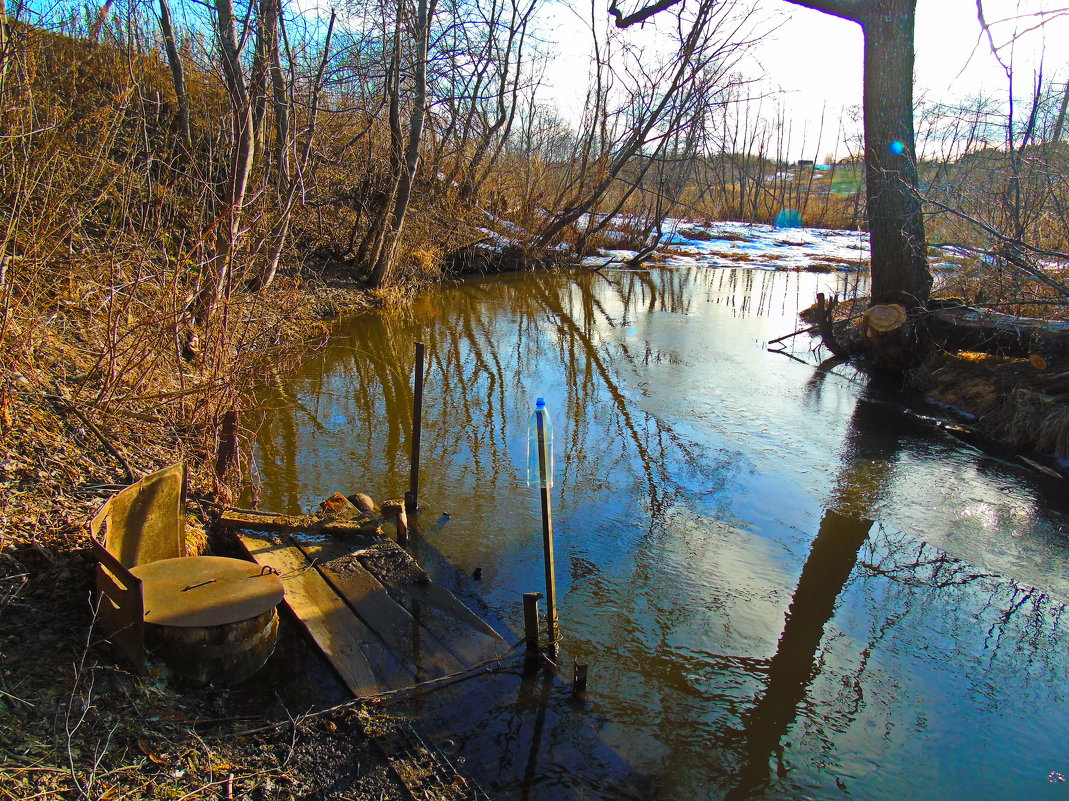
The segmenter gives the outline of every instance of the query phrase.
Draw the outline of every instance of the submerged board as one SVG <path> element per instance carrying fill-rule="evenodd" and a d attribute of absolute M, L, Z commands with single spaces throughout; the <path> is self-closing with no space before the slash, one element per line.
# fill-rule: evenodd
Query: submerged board
<path fill-rule="evenodd" d="M 430 630 L 426 628 L 404 607 L 391 597 L 381 582 L 364 568 L 355 552 L 363 544 L 350 538 L 341 539 L 319 535 L 293 535 L 292 540 L 333 588 L 365 623 L 377 633 L 396 656 L 409 668 L 419 681 L 435 678 L 462 670 L 465 666 Z"/>

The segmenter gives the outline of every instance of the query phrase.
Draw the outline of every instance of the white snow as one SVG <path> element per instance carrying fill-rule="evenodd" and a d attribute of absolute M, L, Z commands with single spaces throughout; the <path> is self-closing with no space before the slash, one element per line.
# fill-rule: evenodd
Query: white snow
<path fill-rule="evenodd" d="M 654 258 L 657 262 L 670 266 L 730 267 L 772 270 L 818 270 L 855 272 L 867 267 L 870 258 L 867 233 L 811 228 L 778 228 L 768 225 L 733 222 L 719 222 L 706 226 L 674 220 Z M 613 250 L 600 250 L 597 255 L 583 259 L 583 266 L 605 266 L 626 261 L 635 255 L 633 251 Z"/>

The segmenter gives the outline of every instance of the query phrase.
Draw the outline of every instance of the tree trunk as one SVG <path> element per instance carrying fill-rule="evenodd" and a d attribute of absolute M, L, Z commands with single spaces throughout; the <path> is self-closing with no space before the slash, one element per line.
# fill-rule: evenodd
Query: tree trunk
<path fill-rule="evenodd" d="M 96 44 L 99 40 L 114 0 L 105 0 L 98 12 L 89 32 L 88 37 L 89 41 Z"/>
<path fill-rule="evenodd" d="M 916 0 L 787 0 L 792 3 L 859 23 L 864 33 L 864 92 L 863 99 L 867 209 L 871 248 L 872 301 L 876 304 L 901 304 L 908 309 L 926 304 L 933 281 L 927 267 L 926 243 L 918 188 L 913 113 L 914 31 Z"/>
<path fill-rule="evenodd" d="M 919 196 L 913 118 L 914 21 L 916 0 L 889 0 L 879 5 L 887 7 L 865 13 L 862 23 L 864 34 L 864 116 L 868 222 L 871 250 L 872 302 L 876 304 L 901 304 L 908 309 L 926 303 L 933 280 L 928 270 L 925 236 Z"/>
<path fill-rule="evenodd" d="M 192 149 L 192 140 L 189 99 L 184 77 L 184 71 L 177 45 L 172 23 L 168 0 L 159 0 L 160 12 L 160 23 L 169 67 L 171 72 L 177 100 L 178 110 L 177 122 L 183 146 L 188 154 Z"/>
<path fill-rule="evenodd" d="M 270 233 L 267 259 L 262 270 L 249 284 L 249 290 L 259 291 L 270 285 L 274 278 L 288 234 L 300 184 L 290 176 L 289 148 L 290 144 L 289 130 L 290 124 L 289 102 L 281 66 L 280 49 L 276 43 L 273 51 L 271 70 L 276 120 L 276 156 L 278 175 L 280 213 Z M 303 175 L 307 170 L 315 135 L 325 72 L 330 55 L 336 12 L 332 12 L 326 31 L 323 52 L 312 89 L 304 141 L 297 163 L 298 175 Z"/>
<path fill-rule="evenodd" d="M 375 260 L 371 281 L 373 287 L 384 287 L 391 282 L 395 266 L 397 241 L 404 223 L 411 197 L 411 192 L 419 157 L 419 150 L 426 113 L 427 67 L 430 16 L 434 12 L 430 0 L 418 0 L 417 17 L 412 39 L 416 41 L 414 90 L 407 143 L 394 197 L 393 210 L 385 238 Z"/>
<path fill-rule="evenodd" d="M 254 163 L 256 143 L 250 94 L 241 58 L 232 0 L 215 0 L 217 31 L 224 75 L 231 107 L 231 121 L 234 146 L 223 207 L 216 221 L 214 262 L 215 274 L 200 290 L 193 304 L 194 315 L 201 320 L 208 317 L 223 296 L 229 296 L 233 282 L 233 252 L 240 230 L 240 221 L 250 174 Z"/>
<path fill-rule="evenodd" d="M 269 95 L 269 77 L 278 47 L 278 30 L 280 11 L 278 0 L 259 0 L 256 18 L 257 22 L 254 52 L 250 78 L 250 101 L 252 105 L 252 113 L 254 137 L 258 142 L 266 142 L 266 123 Z"/>
<path fill-rule="evenodd" d="M 1067 82 L 1063 90 L 1062 100 L 1053 131 L 1048 141 L 1051 142 L 1056 142 L 1060 141 L 1064 127 L 1064 123 L 1069 102 L 1069 82 Z"/>
<path fill-rule="evenodd" d="M 9 23 L 5 0 L 0 0 L 0 101 L 2 101 L 5 93 L 6 76 L 9 57 L 10 38 Z"/>

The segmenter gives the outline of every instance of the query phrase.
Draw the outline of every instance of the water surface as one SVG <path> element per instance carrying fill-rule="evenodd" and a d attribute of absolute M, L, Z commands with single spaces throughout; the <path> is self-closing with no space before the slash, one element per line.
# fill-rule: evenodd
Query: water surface
<path fill-rule="evenodd" d="M 1065 600 L 1069 600 L 1069 529 L 1064 484 L 977 452 L 888 401 L 891 395 L 847 366 L 824 367 L 806 335 L 787 342 L 790 357 L 767 352 L 766 341 L 798 328 L 797 311 L 819 292 L 848 292 L 846 277 L 804 273 L 679 268 L 505 276 L 429 291 L 409 310 L 362 315 L 339 325 L 335 342 L 284 383 L 257 438 L 256 460 L 266 509 L 305 511 L 336 490 L 399 498 L 407 488 L 413 341 L 425 341 L 428 355 L 421 483 L 421 559 L 443 581 L 503 629 L 522 631 L 521 594 L 544 589 L 538 495 L 524 485 L 527 418 L 536 396 L 545 398 L 554 420 L 557 473 L 553 492 L 559 608 L 565 660 L 591 664 L 587 707 L 571 714 L 550 689 L 524 688 L 519 702 L 456 711 L 453 736 L 482 785 L 501 798 L 628 798 L 602 761 L 576 757 L 584 736 L 646 780 L 636 798 L 1065 798 L 1069 793 L 1056 774 L 1069 774 Z M 541 737 L 547 707 L 557 736 Z"/>

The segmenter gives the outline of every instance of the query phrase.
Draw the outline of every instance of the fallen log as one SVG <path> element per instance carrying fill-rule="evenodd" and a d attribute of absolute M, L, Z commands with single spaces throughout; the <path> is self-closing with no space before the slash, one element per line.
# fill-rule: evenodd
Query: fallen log
<path fill-rule="evenodd" d="M 1069 353 L 1069 322 L 1023 317 L 965 306 L 930 307 L 922 319 L 929 338 L 950 350 L 967 350 L 1028 359 L 1036 369 L 1045 370 Z"/>
<path fill-rule="evenodd" d="M 1046 392 L 1058 394 L 1069 393 L 1069 371 L 1057 373 L 1047 373 L 1037 377 L 1037 382 Z"/>

